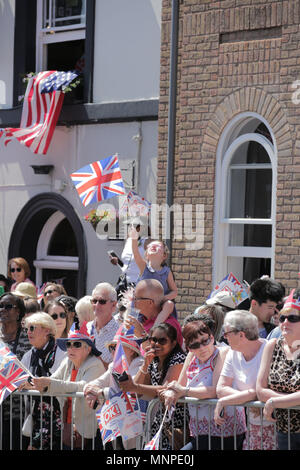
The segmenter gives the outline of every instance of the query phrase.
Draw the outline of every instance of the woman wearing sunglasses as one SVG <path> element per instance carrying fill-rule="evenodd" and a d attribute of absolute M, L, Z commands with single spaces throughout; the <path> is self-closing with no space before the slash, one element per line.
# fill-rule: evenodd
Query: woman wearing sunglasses
<path fill-rule="evenodd" d="M 33 377 L 49 376 L 54 373 L 66 355 L 57 345 L 55 340 L 56 330 L 55 323 L 51 316 L 44 312 L 39 312 L 33 314 L 26 318 L 24 322 L 27 332 L 29 341 L 32 346 L 31 350 L 24 354 L 22 361 L 26 368 L 31 372 Z M 60 419 L 60 411 L 58 401 L 54 397 L 53 401 L 48 397 L 44 396 L 42 403 L 39 397 L 32 397 L 33 406 L 31 410 L 27 410 L 31 413 L 33 423 L 31 437 L 26 444 L 29 450 L 44 449 L 42 450 L 59 449 L 61 428 Z M 28 383 L 22 388 L 31 389 L 31 385 Z"/>
<path fill-rule="evenodd" d="M 0 340 L 21 360 L 24 354 L 31 348 L 26 331 L 22 328 L 22 324 L 25 314 L 25 307 L 24 302 L 20 297 L 16 296 L 12 293 L 7 292 L 0 296 Z M 12 395 L 12 407 L 10 407 L 10 398 L 6 399 L 2 405 L 2 432 L 0 436 L 0 443 L 2 449 L 10 449 L 10 439 L 12 436 L 12 450 L 20 450 L 20 398 Z"/>
<path fill-rule="evenodd" d="M 55 323 L 56 327 L 56 339 L 61 338 L 66 338 L 70 329 L 71 323 L 72 320 L 68 321 L 68 313 L 63 303 L 54 299 L 47 303 L 46 307 L 44 308 L 44 312 L 51 316 Z"/>
<path fill-rule="evenodd" d="M 217 395 L 219 399 L 215 409 L 215 421 L 217 425 L 222 426 L 225 418 L 220 415 L 223 411 L 225 416 L 230 405 L 241 405 L 247 402 L 256 400 L 256 386 L 257 376 L 260 365 L 263 352 L 267 344 L 267 340 L 259 337 L 259 323 L 257 317 L 249 311 L 241 310 L 237 310 L 227 313 L 224 322 L 224 336 L 227 340 L 231 348 L 226 357 L 217 386 Z M 249 434 L 244 441 L 243 448 L 249 450 L 276 450 L 274 430 L 274 426 L 267 421 L 262 419 L 259 408 L 250 408 L 248 416 L 249 424 Z M 244 407 L 236 406 L 236 412 L 244 416 Z"/>
<path fill-rule="evenodd" d="M 293 290 L 286 301 L 283 308 L 280 312 L 279 321 L 282 335 L 279 339 L 274 338 L 269 341 L 264 350 L 257 380 L 257 395 L 260 400 L 265 402 L 264 415 L 266 419 L 276 423 L 278 446 L 279 450 L 285 450 L 289 448 L 295 450 L 300 450 L 300 410 L 292 410 L 288 411 L 286 408 L 292 407 L 300 405 L 300 299 L 295 291 Z"/>
<path fill-rule="evenodd" d="M 28 263 L 24 258 L 20 257 L 16 257 L 9 260 L 8 265 L 8 278 L 12 279 L 14 281 L 12 285 L 11 286 L 10 291 L 13 292 L 16 288 L 18 284 L 22 282 L 26 282 L 31 284 L 34 285 L 34 284 L 30 279 L 30 268 Z"/>
<path fill-rule="evenodd" d="M 216 346 L 213 332 L 215 331 L 215 323 L 209 314 L 198 314 L 194 320 L 186 323 L 183 329 L 183 335 L 186 347 L 191 357 L 187 363 L 185 375 L 181 375 L 179 381 L 170 383 L 162 394 L 166 405 L 170 406 L 176 402 L 180 397 L 191 397 L 199 399 L 205 399 L 216 398 L 216 387 L 228 349 L 228 348 Z M 214 413 L 214 406 L 208 405 L 197 405 L 189 404 L 189 410 L 190 420 L 189 425 L 191 438 L 190 442 L 183 447 L 182 450 L 207 450 L 234 449 L 234 444 L 233 413 L 226 417 L 223 429 L 217 426 L 213 419 Z M 244 427 L 244 423 L 237 414 L 236 420 L 237 446 L 239 446 L 239 441 L 243 439 Z"/>
<path fill-rule="evenodd" d="M 68 338 L 61 338 L 57 340 L 57 344 L 62 351 L 67 352 L 67 356 L 60 366 L 51 377 L 44 377 L 33 379 L 33 386 L 41 392 L 45 392 L 50 395 L 54 395 L 72 392 L 82 392 L 87 383 L 94 380 L 105 372 L 105 368 L 103 362 L 100 357 L 101 353 L 96 348 L 86 330 L 85 325 L 83 325 L 82 331 L 78 331 L 70 332 Z M 63 430 L 63 447 L 65 450 L 74 449 L 82 449 L 89 450 L 101 448 L 101 441 L 96 419 L 95 411 L 89 407 L 87 401 L 83 398 L 59 398 L 60 405 L 64 423 Z"/>
<path fill-rule="evenodd" d="M 120 383 L 120 388 L 124 391 L 129 392 L 133 392 L 144 395 L 148 397 L 156 398 L 161 390 L 165 387 L 167 383 L 178 379 L 180 373 L 186 356 L 181 347 L 177 341 L 177 329 L 168 323 L 164 323 L 154 327 L 150 331 L 149 346 L 145 348 L 144 362 L 135 376 L 134 381 L 129 375 L 129 379 Z M 172 416 L 172 420 L 175 432 L 179 438 L 184 426 L 184 409 L 182 405 L 177 405 Z M 161 450 L 170 450 L 172 447 L 172 441 L 169 430 L 172 428 L 164 425 L 162 435 Z M 151 432 L 151 438 L 155 435 L 160 427 L 162 415 L 161 411 L 159 410 L 152 421 Z"/>

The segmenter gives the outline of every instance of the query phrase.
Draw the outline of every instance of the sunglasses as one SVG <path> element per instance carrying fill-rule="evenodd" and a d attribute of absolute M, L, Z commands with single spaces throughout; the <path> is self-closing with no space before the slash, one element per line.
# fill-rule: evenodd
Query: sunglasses
<path fill-rule="evenodd" d="M 80 349 L 82 346 L 82 342 L 80 341 L 67 341 L 66 344 L 67 349 L 71 348 L 72 347 L 77 348 L 75 349 Z"/>
<path fill-rule="evenodd" d="M 227 338 L 228 334 L 232 333 L 236 333 L 239 331 L 237 330 L 231 330 L 223 333 L 224 338 Z"/>
<path fill-rule="evenodd" d="M 101 305 L 104 305 L 111 300 L 107 299 L 91 299 L 91 303 L 95 305 L 98 303 Z"/>
<path fill-rule="evenodd" d="M 160 345 L 166 345 L 168 341 L 168 339 L 166 338 L 162 338 L 150 337 L 149 340 L 150 342 L 154 342 L 155 344 L 158 343 Z"/>
<path fill-rule="evenodd" d="M 211 343 L 211 339 L 210 337 L 205 340 L 192 343 L 189 346 L 188 344 L 188 349 L 195 350 L 193 349 L 198 349 L 202 347 L 206 346 Z"/>
<path fill-rule="evenodd" d="M 54 319 L 52 320 L 57 320 L 59 317 L 63 319 L 65 319 L 67 316 L 68 315 L 64 312 L 62 312 L 58 314 L 56 313 L 55 313 L 50 316 Z"/>
<path fill-rule="evenodd" d="M 300 316 L 292 314 L 288 315 L 280 315 L 279 318 L 279 322 L 282 323 L 287 319 L 290 323 L 295 323 L 300 322 Z"/>
<path fill-rule="evenodd" d="M 34 332 L 34 331 L 37 327 L 37 325 L 31 325 L 27 328 L 26 329 L 27 333 L 28 331 L 33 332 Z"/>
<path fill-rule="evenodd" d="M 110 345 L 108 348 L 109 352 L 114 352 L 116 349 L 116 345 Z"/>
<path fill-rule="evenodd" d="M 18 267 L 19 268 L 10 268 L 10 272 L 12 273 L 16 272 L 14 271 L 21 272 L 22 270 L 22 268 Z"/>
<path fill-rule="evenodd" d="M 52 290 L 51 289 L 47 290 L 44 294 L 46 297 L 46 295 L 51 294 L 54 292 L 58 292 L 58 291 L 54 289 Z"/>
<path fill-rule="evenodd" d="M 16 305 L 10 304 L 6 304 L 0 303 L 0 309 L 9 310 L 13 308 L 16 308 Z"/>

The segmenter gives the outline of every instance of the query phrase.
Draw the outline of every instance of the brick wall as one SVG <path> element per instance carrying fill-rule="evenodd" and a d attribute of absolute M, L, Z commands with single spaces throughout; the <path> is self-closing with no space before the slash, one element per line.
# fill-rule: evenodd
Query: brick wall
<path fill-rule="evenodd" d="M 173 241 L 172 258 L 172 268 L 180 291 L 177 300 L 178 310 L 182 318 L 204 301 L 212 287 L 213 224 L 214 218 L 215 170 L 216 151 L 220 136 L 226 124 L 237 114 L 246 111 L 256 112 L 266 119 L 274 132 L 278 154 L 277 211 L 275 277 L 289 289 L 297 286 L 300 256 L 300 141 L 300 106 L 292 103 L 292 83 L 300 77 L 300 5 L 298 1 L 227 0 L 217 1 L 183 0 L 180 5 L 177 117 L 174 189 L 174 203 L 205 204 L 205 246 L 199 251 L 186 251 L 184 241 Z M 161 82 L 160 91 L 157 202 L 165 202 L 167 149 L 171 0 L 163 0 L 161 59 Z"/>

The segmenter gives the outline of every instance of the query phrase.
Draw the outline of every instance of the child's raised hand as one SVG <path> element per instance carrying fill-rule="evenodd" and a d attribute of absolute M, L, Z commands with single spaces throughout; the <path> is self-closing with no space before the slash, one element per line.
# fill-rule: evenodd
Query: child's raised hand
<path fill-rule="evenodd" d="M 139 234 L 136 229 L 133 225 L 130 225 L 128 231 L 128 237 L 135 240 L 138 240 L 139 236 Z"/>

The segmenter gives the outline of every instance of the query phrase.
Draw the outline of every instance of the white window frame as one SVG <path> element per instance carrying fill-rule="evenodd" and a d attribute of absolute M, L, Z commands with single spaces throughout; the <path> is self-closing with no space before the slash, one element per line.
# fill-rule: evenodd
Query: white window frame
<path fill-rule="evenodd" d="M 86 24 L 79 23 L 77 24 L 59 27 L 43 28 L 44 19 L 43 14 L 43 8 L 44 0 L 37 0 L 37 12 L 36 35 L 36 72 L 44 71 L 47 67 L 47 45 L 62 42 L 78 40 L 86 38 Z"/>
<path fill-rule="evenodd" d="M 37 245 L 36 258 L 33 262 L 36 269 L 36 285 L 42 285 L 42 273 L 43 269 L 64 270 L 71 270 L 78 271 L 79 267 L 79 257 L 47 255 L 48 249 L 53 233 L 60 222 L 65 219 L 65 215 L 61 211 L 57 211 L 49 217 L 42 230 Z"/>
<path fill-rule="evenodd" d="M 215 203 L 214 236 L 213 269 L 213 286 L 227 275 L 227 257 L 254 258 L 270 258 L 271 262 L 271 276 L 274 276 L 275 245 L 276 211 L 277 162 L 277 150 L 274 135 L 269 125 L 265 119 L 256 113 L 242 113 L 234 118 L 226 127 L 220 139 L 217 151 L 216 170 Z M 243 169 L 263 169 L 265 168 L 272 169 L 272 190 L 271 217 L 266 219 L 250 218 L 229 218 L 227 212 L 229 200 L 230 176 L 230 168 Z M 272 225 L 272 234 L 271 247 L 229 246 L 229 230 L 231 224 L 249 224 Z M 255 141 L 264 147 L 270 159 L 270 164 L 231 164 L 232 158 L 238 148 L 247 141 Z M 250 132 L 238 136 L 239 131 L 245 122 L 251 119 L 256 119 L 265 124 L 269 131 L 274 145 L 265 137 L 261 134 Z"/>

